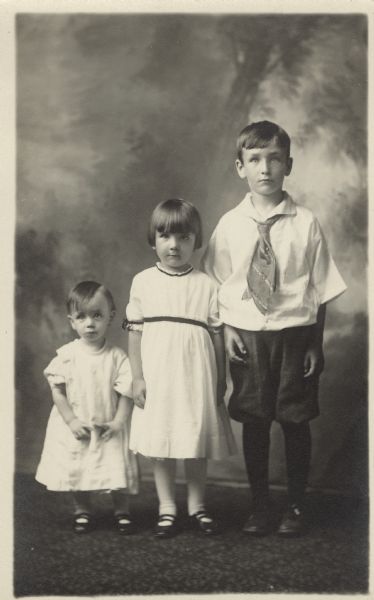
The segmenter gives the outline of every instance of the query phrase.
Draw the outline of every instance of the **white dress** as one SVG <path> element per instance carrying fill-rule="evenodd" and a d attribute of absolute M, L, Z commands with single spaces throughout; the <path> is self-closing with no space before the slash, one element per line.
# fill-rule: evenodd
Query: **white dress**
<path fill-rule="evenodd" d="M 41 458 L 35 479 L 54 491 L 78 491 L 126 489 L 127 493 L 134 494 L 138 492 L 138 472 L 137 459 L 129 449 L 129 419 L 125 424 L 122 430 L 107 441 L 101 440 L 99 425 L 113 419 L 116 413 L 118 402 L 117 392 L 122 395 L 131 397 L 131 372 L 128 358 L 122 349 L 105 344 L 103 348 L 97 351 L 88 349 L 79 339 L 62 346 L 57 351 L 57 355 L 44 370 L 44 374 L 51 386 L 65 384 L 67 398 L 76 416 L 91 428 L 90 440 L 77 440 L 62 418 L 56 406 L 52 408 L 47 427 L 46 436 Z"/>
<path fill-rule="evenodd" d="M 226 407 L 223 403 L 217 409 L 216 398 L 217 369 L 214 349 L 209 330 L 223 326 L 218 318 L 217 297 L 215 286 L 207 275 L 192 268 L 181 274 L 170 274 L 157 265 L 145 270 L 135 276 L 132 284 L 129 303 L 126 312 L 128 329 L 142 328 L 141 353 L 143 373 L 146 386 L 146 400 L 144 410 L 134 406 L 130 438 L 130 449 L 148 457 L 163 458 L 196 458 L 203 457 L 220 459 L 237 452 Z"/>

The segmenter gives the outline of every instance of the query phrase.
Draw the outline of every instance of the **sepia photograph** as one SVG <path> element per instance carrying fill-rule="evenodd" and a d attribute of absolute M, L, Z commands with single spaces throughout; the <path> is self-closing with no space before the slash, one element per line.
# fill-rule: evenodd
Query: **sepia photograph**
<path fill-rule="evenodd" d="M 13 172 L 3 225 L 10 259 L 3 272 L 14 316 L 13 331 L 4 317 L 2 355 L 15 367 L 4 409 L 3 461 L 9 474 L 9 532 L 5 533 L 11 598 L 184 596 L 188 597 L 309 595 L 370 596 L 368 345 L 369 341 L 368 244 L 369 234 L 368 181 L 371 21 L 369 2 L 183 2 L 89 2 L 5 2 L 0 11 L 5 42 L 9 39 L 7 81 L 14 94 L 6 99 L 15 123 L 4 128 L 14 152 L 0 148 Z"/>

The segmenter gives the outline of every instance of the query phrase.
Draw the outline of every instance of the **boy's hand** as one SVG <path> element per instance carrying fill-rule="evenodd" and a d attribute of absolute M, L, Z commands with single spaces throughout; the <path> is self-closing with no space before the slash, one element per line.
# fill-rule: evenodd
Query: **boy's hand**
<path fill-rule="evenodd" d="M 146 386 L 145 382 L 143 378 L 138 378 L 140 379 L 134 379 L 133 382 L 132 386 L 133 392 L 133 400 L 135 405 L 140 408 L 143 409 L 145 404 L 146 398 Z"/>
<path fill-rule="evenodd" d="M 306 350 L 304 361 L 304 378 L 307 378 L 313 375 L 318 375 L 323 372 L 324 364 L 324 357 L 322 347 L 318 346 L 312 346 Z"/>
<path fill-rule="evenodd" d="M 100 436 L 104 441 L 108 441 L 114 435 L 118 432 L 122 430 L 124 425 L 123 425 L 123 421 L 115 419 L 111 421 L 106 423 L 101 424 L 100 427 L 101 431 Z"/>
<path fill-rule="evenodd" d="M 227 389 L 226 378 L 219 378 L 217 382 L 217 406 L 218 406 L 224 402 L 224 397 Z"/>
<path fill-rule="evenodd" d="M 228 357 L 230 361 L 238 364 L 247 365 L 247 351 L 245 346 L 240 336 L 234 328 L 228 325 L 225 325 L 224 330 L 225 346 Z"/>
<path fill-rule="evenodd" d="M 89 439 L 91 434 L 90 428 L 79 420 L 79 419 L 75 417 L 68 424 L 69 427 L 72 433 L 76 439 L 80 440 Z"/>

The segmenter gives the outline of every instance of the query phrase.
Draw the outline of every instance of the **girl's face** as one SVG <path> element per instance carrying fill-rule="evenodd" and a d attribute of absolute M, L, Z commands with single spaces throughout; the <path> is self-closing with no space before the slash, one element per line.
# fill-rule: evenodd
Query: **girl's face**
<path fill-rule="evenodd" d="M 83 342 L 90 346 L 98 349 L 102 347 L 105 341 L 105 336 L 109 325 L 114 315 L 110 310 L 107 299 L 101 292 L 97 292 L 90 301 L 86 302 L 80 307 L 73 311 L 68 317 L 71 323 L 72 329 L 76 331 Z"/>
<path fill-rule="evenodd" d="M 162 266 L 172 271 L 179 272 L 183 271 L 189 266 L 189 262 L 194 251 L 196 238 L 195 232 L 183 233 L 162 232 L 156 231 L 154 248 L 160 261 Z"/>

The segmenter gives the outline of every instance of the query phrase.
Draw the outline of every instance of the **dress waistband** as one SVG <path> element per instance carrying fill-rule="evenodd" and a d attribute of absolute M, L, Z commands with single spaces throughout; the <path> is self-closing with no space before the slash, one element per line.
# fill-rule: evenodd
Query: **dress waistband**
<path fill-rule="evenodd" d="M 187 318 L 171 316 L 155 316 L 153 317 L 144 317 L 144 322 L 154 322 L 165 321 L 181 323 L 190 324 L 202 327 L 207 330 L 209 330 L 208 326 L 205 322 L 197 320 Z"/>

